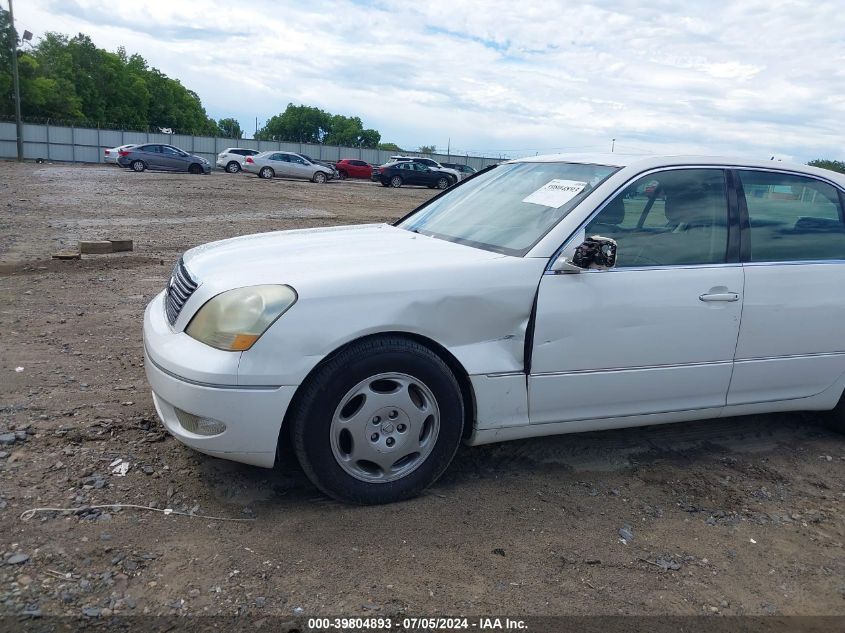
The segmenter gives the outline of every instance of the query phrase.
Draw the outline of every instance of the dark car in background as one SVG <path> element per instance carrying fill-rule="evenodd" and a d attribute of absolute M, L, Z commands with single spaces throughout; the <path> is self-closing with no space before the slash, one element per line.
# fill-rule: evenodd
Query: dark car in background
<path fill-rule="evenodd" d="M 382 184 L 383 186 L 396 188 L 405 185 L 417 185 L 432 188 L 445 189 L 454 183 L 454 179 L 444 172 L 433 170 L 422 164 L 410 161 L 400 161 L 383 165 L 373 169 L 371 179 Z"/>
<path fill-rule="evenodd" d="M 373 166 L 365 161 L 358 159 L 340 159 L 335 165 L 341 179 L 350 178 L 356 178 L 371 179 Z"/>
<path fill-rule="evenodd" d="M 447 163 L 441 163 L 442 166 L 448 168 L 453 169 L 459 172 L 462 180 L 474 174 L 478 171 L 468 165 Z"/>
<path fill-rule="evenodd" d="M 186 172 L 194 174 L 208 174 L 211 170 L 211 164 L 204 158 L 191 154 L 171 145 L 161 144 L 144 144 L 119 151 L 117 162 L 122 167 L 129 168 L 137 172 L 142 172 L 147 169 L 167 171 Z"/>

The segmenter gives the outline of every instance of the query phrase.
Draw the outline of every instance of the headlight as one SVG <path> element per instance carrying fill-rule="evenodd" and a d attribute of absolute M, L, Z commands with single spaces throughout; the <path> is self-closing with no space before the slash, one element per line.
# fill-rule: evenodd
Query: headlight
<path fill-rule="evenodd" d="M 297 296 L 293 289 L 284 285 L 259 285 L 230 290 L 217 295 L 204 304 L 194 316 L 186 329 L 186 333 L 193 338 L 212 347 L 227 351 L 244 351 L 249 349 L 269 327 L 278 318 L 296 302 Z"/>

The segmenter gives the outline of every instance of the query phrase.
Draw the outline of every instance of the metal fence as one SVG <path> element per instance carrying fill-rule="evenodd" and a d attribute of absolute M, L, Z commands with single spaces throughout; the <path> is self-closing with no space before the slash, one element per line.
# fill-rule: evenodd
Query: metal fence
<path fill-rule="evenodd" d="M 390 156 L 401 153 L 373 149 L 330 146 L 320 144 L 262 141 L 246 139 L 238 140 L 210 137 L 59 126 L 40 124 L 23 124 L 24 158 L 85 163 L 103 163 L 103 150 L 127 144 L 162 143 L 176 146 L 186 151 L 205 158 L 214 164 L 217 154 L 230 147 L 250 148 L 260 151 L 287 151 L 305 154 L 317 160 L 336 161 L 344 158 L 359 159 L 376 165 L 388 162 Z M 466 164 L 477 170 L 500 161 L 500 158 L 437 154 L 424 155 L 439 162 Z M 15 123 L 0 122 L 0 158 L 13 158 L 17 156 Z M 414 152 L 401 152 L 402 155 L 423 156 Z"/>

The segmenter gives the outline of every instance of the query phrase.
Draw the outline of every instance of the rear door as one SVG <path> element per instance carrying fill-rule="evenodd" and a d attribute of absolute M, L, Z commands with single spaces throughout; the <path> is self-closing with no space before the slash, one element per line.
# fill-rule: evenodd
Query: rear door
<path fill-rule="evenodd" d="M 747 215 L 747 228 L 743 233 L 743 254 L 746 284 L 745 299 L 734 373 L 728 397 L 729 406 L 810 397 L 828 389 L 845 371 L 845 222 L 842 194 L 833 185 L 818 178 L 776 171 L 747 169 L 739 171 L 741 211 Z"/>
<path fill-rule="evenodd" d="M 156 144 L 143 145 L 136 150 L 142 153 L 141 159 L 147 164 L 148 167 L 155 169 L 163 169 L 167 168 L 163 164 L 163 159 L 161 153 L 161 146 Z"/>

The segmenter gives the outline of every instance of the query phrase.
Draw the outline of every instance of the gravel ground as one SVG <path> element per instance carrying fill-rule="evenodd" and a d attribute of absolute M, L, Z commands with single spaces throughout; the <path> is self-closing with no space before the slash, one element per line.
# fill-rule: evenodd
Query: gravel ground
<path fill-rule="evenodd" d="M 4 163 L 0 163 L 0 604 L 0 615 L 31 613 L 102 617 L 112 614 L 402 615 L 485 614 L 542 615 L 570 614 L 845 615 L 845 444 L 808 415 L 762 416 L 557 437 L 462 449 L 446 475 L 420 499 L 382 507 L 349 507 L 323 498 L 291 462 L 271 471 L 222 461 L 190 451 L 169 437 L 158 423 L 142 370 L 141 328 L 143 307 L 166 283 L 172 264 L 185 249 L 204 242 L 258 231 L 396 219 L 433 194 L 429 189 L 387 189 L 367 182 L 309 183 L 214 173 L 209 177 L 125 172 L 117 168 Z M 134 253 L 86 256 L 82 261 L 52 261 L 50 254 L 81 239 L 134 238 Z M 92 505 L 117 503 L 173 509 L 173 514 L 137 509 L 89 509 Z M 72 513 L 48 512 L 21 518 L 25 510 L 38 507 L 89 508 Z"/>

